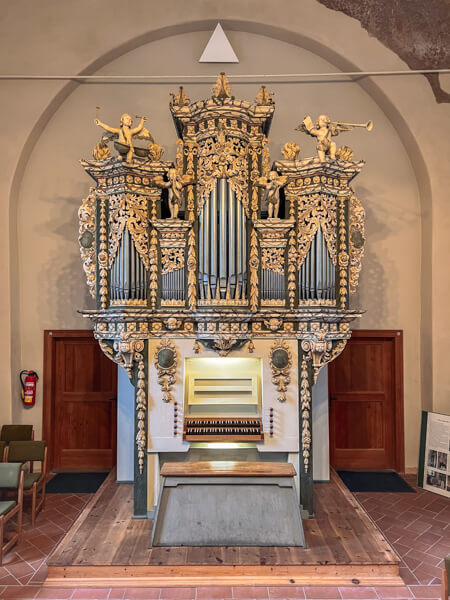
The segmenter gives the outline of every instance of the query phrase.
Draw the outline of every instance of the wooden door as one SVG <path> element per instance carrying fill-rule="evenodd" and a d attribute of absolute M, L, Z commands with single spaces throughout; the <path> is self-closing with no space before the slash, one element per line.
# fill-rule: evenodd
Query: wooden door
<path fill-rule="evenodd" d="M 44 371 L 44 438 L 47 442 L 50 452 L 50 468 L 57 470 L 108 470 L 116 464 L 116 434 L 117 366 L 103 354 L 91 331 L 45 331 L 45 332 Z"/>
<path fill-rule="evenodd" d="M 392 469 L 404 471 L 402 364 L 402 335 L 400 331 L 355 330 L 341 355 L 328 366 L 329 382 L 330 464 L 338 469 Z"/>

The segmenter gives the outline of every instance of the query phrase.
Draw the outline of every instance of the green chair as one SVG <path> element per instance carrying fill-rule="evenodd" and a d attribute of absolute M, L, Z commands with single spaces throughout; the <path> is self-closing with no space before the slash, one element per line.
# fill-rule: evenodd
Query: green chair
<path fill-rule="evenodd" d="M 33 425 L 3 425 L 1 429 L 0 436 L 0 441 L 4 441 L 7 445 L 12 441 L 25 441 L 33 439 Z"/>
<path fill-rule="evenodd" d="M 32 499 L 32 509 L 31 513 L 32 519 L 32 526 L 34 526 L 37 513 L 43 508 L 45 500 L 46 477 L 47 463 L 47 448 L 44 441 L 11 441 L 6 452 L 6 459 L 8 463 L 19 462 L 23 464 L 30 463 L 30 471 L 24 473 L 24 496 L 31 495 Z M 33 472 L 33 462 L 41 462 L 41 472 Z M 40 498 L 38 492 L 41 491 Z"/>
<path fill-rule="evenodd" d="M 442 572 L 442 600 L 448 600 L 449 592 L 450 570 L 450 555 L 445 556 L 445 566 Z"/>
<path fill-rule="evenodd" d="M 6 442 L 4 441 L 0 441 L 0 462 L 5 462 L 5 454 Z"/>
<path fill-rule="evenodd" d="M 6 500 L 0 501 L 0 565 L 2 564 L 3 556 L 11 547 L 19 541 L 22 531 L 23 488 L 24 474 L 20 464 L 14 464 L 0 463 L 0 490 L 8 490 L 17 489 L 17 500 Z M 17 526 L 16 531 L 4 544 L 4 534 L 5 524 L 17 514 Z"/>

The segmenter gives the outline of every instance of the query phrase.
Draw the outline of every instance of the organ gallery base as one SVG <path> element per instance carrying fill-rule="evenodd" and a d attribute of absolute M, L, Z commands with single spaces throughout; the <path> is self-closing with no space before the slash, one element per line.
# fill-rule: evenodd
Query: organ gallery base
<path fill-rule="evenodd" d="M 45 586 L 130 587 L 249 585 L 339 585 L 352 586 L 383 585 L 404 585 L 399 574 L 399 558 L 367 514 L 333 472 L 330 483 L 315 483 L 316 517 L 304 521 L 307 548 L 268 547 L 160 547 L 152 549 L 148 548 L 153 522 L 149 519 L 132 519 L 133 499 L 133 486 L 129 484 L 116 484 L 113 471 L 50 557 L 48 563 L 48 576 Z"/>

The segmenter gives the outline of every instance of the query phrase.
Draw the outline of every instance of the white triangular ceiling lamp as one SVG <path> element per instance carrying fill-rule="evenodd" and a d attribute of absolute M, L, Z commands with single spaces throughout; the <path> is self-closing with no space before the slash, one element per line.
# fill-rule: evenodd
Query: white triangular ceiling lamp
<path fill-rule="evenodd" d="M 238 63 L 239 61 L 220 23 L 218 23 L 206 46 L 200 59 L 199 62 L 204 63 Z"/>

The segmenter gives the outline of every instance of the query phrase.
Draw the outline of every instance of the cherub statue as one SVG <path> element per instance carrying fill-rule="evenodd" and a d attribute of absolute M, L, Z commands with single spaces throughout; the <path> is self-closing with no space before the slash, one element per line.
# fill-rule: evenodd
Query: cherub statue
<path fill-rule="evenodd" d="M 324 162 L 327 155 L 334 160 L 336 157 L 336 143 L 330 139 L 332 136 L 336 136 L 343 131 L 348 131 L 349 127 L 337 122 L 332 122 L 327 115 L 320 115 L 317 120 L 315 128 L 310 116 L 305 117 L 303 121 L 296 129 L 317 138 L 317 151 L 320 162 Z"/>
<path fill-rule="evenodd" d="M 134 151 L 133 138 L 136 137 L 153 141 L 150 134 L 146 128 L 144 128 L 144 122 L 148 119 L 145 117 L 141 117 L 138 126 L 134 128 L 132 127 L 133 121 L 132 117 L 129 114 L 125 113 L 120 117 L 120 126 L 116 128 L 106 125 L 97 118 L 95 120 L 95 124 L 101 127 L 108 132 L 118 135 L 118 142 L 129 147 L 126 160 L 129 164 L 132 160 Z"/>
<path fill-rule="evenodd" d="M 183 201 L 183 189 L 186 185 L 190 185 L 194 183 L 194 179 L 193 176 L 187 174 L 183 175 L 179 175 L 176 168 L 170 168 L 168 171 L 168 181 L 166 181 L 160 176 L 156 176 L 152 180 L 157 187 L 168 189 L 168 198 L 170 213 L 170 218 L 174 219 L 178 218 L 178 213 Z"/>
<path fill-rule="evenodd" d="M 263 198 L 263 202 L 267 202 L 268 206 L 268 218 L 278 218 L 280 199 L 280 189 L 286 185 L 288 177 L 286 176 L 279 176 L 276 171 L 270 171 L 269 176 L 260 177 L 257 181 L 257 186 L 265 188 Z"/>

